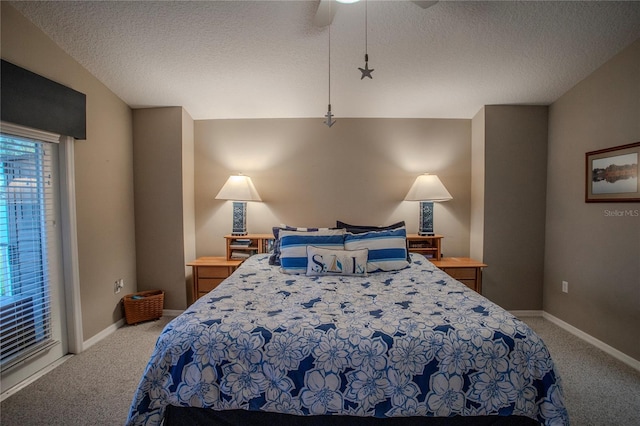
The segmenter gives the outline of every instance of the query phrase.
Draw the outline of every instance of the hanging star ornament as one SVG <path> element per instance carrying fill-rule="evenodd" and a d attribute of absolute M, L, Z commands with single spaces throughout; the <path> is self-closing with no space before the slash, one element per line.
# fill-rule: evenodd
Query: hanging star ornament
<path fill-rule="evenodd" d="M 331 112 L 331 104 L 329 104 L 327 114 L 325 115 L 326 119 L 324 122 L 328 127 L 331 127 L 337 121 L 333 120 L 332 119 L 333 115 Z"/>
<path fill-rule="evenodd" d="M 368 66 L 368 54 L 366 54 L 365 57 L 365 68 L 357 68 L 362 72 L 361 81 L 365 77 L 372 79 L 372 75 L 370 74 L 375 70 L 373 69 L 369 69 Z"/>

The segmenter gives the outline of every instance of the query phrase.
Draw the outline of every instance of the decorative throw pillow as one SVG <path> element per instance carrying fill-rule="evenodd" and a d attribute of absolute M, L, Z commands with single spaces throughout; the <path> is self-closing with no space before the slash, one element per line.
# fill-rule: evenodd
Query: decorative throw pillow
<path fill-rule="evenodd" d="M 406 267 L 411 263 L 407 261 L 406 230 L 403 226 L 399 228 L 382 231 L 373 231 L 357 234 L 349 233 L 345 234 L 345 239 L 344 246 L 346 250 L 351 250 L 368 249 L 367 272 L 384 271 L 390 271 L 402 269 Z"/>
<path fill-rule="evenodd" d="M 380 226 L 358 225 L 347 224 L 347 223 L 340 221 L 336 221 L 336 228 L 344 228 L 348 232 L 353 234 L 357 234 L 362 233 L 373 231 L 378 231 L 396 229 L 401 227 L 405 227 L 405 222 L 401 221 L 387 226 Z M 407 262 L 411 263 L 410 253 L 407 245 Z"/>
<path fill-rule="evenodd" d="M 344 229 L 337 230 L 301 231 L 292 231 L 282 230 L 279 232 L 281 244 L 280 247 L 281 254 L 280 259 L 282 272 L 296 274 L 305 274 L 307 269 L 307 246 L 314 246 L 332 249 L 344 249 Z"/>
<path fill-rule="evenodd" d="M 348 232 L 355 234 L 359 233 L 363 233 L 373 231 L 378 231 L 394 229 L 406 226 L 405 225 L 405 221 L 401 221 L 387 226 L 380 226 L 358 225 L 353 225 L 340 221 L 336 221 L 336 228 L 344 228 Z"/>
<path fill-rule="evenodd" d="M 274 241 L 273 245 L 272 252 L 269 258 L 269 265 L 280 265 L 280 242 L 279 231 L 284 230 L 298 231 L 311 232 L 321 230 L 327 230 L 330 228 L 317 228 L 295 227 L 290 226 L 282 224 L 278 227 L 273 227 L 272 229 L 274 237 Z"/>
<path fill-rule="evenodd" d="M 368 249 L 356 250 L 341 250 L 329 249 L 312 246 L 307 246 L 307 266 L 306 275 L 357 275 L 364 276 L 367 272 Z"/>

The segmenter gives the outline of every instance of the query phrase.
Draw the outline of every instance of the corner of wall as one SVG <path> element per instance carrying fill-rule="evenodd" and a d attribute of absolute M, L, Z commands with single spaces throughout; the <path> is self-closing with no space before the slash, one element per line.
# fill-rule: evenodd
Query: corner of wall
<path fill-rule="evenodd" d="M 195 161 L 194 154 L 194 121 L 188 112 L 183 107 L 182 114 L 182 178 L 183 188 L 182 192 L 183 212 L 184 257 L 185 269 L 185 284 L 187 288 L 191 288 L 193 278 L 191 274 L 191 268 L 185 265 L 196 258 L 196 242 L 195 219 L 195 172 L 194 165 Z"/>
<path fill-rule="evenodd" d="M 472 130 L 471 151 L 472 155 L 471 166 L 471 202 L 470 225 L 470 256 L 475 259 L 483 261 L 484 229 L 484 183 L 485 167 L 484 169 L 485 155 L 484 149 L 485 141 L 485 106 L 472 118 Z"/>

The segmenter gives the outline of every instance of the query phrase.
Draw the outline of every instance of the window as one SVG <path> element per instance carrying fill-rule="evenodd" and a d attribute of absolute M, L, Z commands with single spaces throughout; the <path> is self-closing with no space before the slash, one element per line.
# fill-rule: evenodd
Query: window
<path fill-rule="evenodd" d="M 53 171 L 52 144 L 2 133 L 0 138 L 0 345 L 2 370 L 8 368 L 37 351 L 53 344 L 51 320 L 50 281 L 48 228 L 55 226 Z"/>

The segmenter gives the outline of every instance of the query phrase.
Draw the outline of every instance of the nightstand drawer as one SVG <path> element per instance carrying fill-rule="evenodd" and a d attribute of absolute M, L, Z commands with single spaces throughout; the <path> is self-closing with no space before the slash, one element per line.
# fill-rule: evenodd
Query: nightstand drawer
<path fill-rule="evenodd" d="M 476 268 L 442 268 L 446 273 L 452 277 L 460 281 L 465 280 L 476 280 Z"/>
<path fill-rule="evenodd" d="M 230 267 L 226 266 L 200 266 L 198 269 L 198 276 L 202 282 L 202 278 L 227 278 L 230 274 Z"/>
<path fill-rule="evenodd" d="M 198 293 L 205 294 L 217 287 L 225 278 L 221 277 L 222 278 L 198 278 Z"/>
<path fill-rule="evenodd" d="M 471 289 L 477 292 L 478 292 L 477 283 L 475 279 L 471 280 L 468 280 L 461 279 L 457 280 L 461 282 Z"/>
<path fill-rule="evenodd" d="M 192 303 L 200 297 L 206 294 L 217 287 L 225 279 L 234 272 L 242 261 L 228 260 L 224 257 L 201 257 L 187 264 L 193 268 L 193 278 L 188 297 L 189 303 Z"/>

